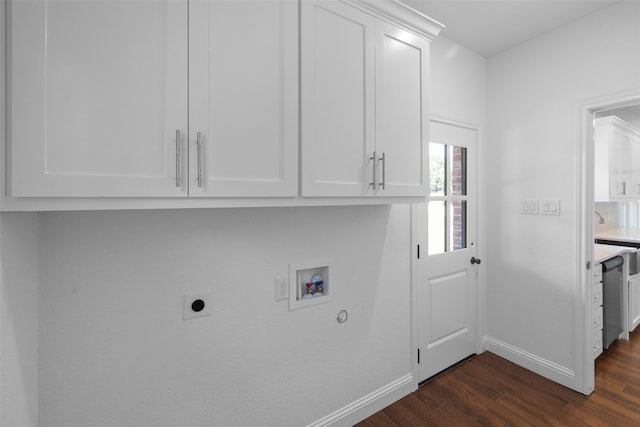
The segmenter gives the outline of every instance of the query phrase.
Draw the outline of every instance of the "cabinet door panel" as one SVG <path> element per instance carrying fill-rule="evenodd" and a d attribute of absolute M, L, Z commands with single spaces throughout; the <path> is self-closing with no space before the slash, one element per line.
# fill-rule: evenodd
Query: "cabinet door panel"
<path fill-rule="evenodd" d="M 297 2 L 287 1 L 194 1 L 190 3 L 190 196 L 297 196 L 298 128 L 298 107 Z M 200 187 L 197 180 L 198 166 L 196 140 L 197 132 L 201 134 Z"/>
<path fill-rule="evenodd" d="M 636 135 L 630 135 L 630 153 L 628 162 L 629 162 L 631 186 L 630 191 L 630 196 L 635 199 L 640 198 L 640 138 Z"/>
<path fill-rule="evenodd" d="M 10 9 L 11 69 L 10 82 L 11 122 L 10 143 L 12 158 L 11 191 L 13 196 L 72 197 L 185 196 L 184 185 L 176 180 L 176 134 L 186 142 L 187 110 L 187 1 L 62 1 L 12 2 Z"/>
<path fill-rule="evenodd" d="M 611 196 L 618 198 L 629 198 L 631 189 L 631 180 L 629 163 L 631 146 L 628 133 L 620 129 L 613 127 L 611 129 L 611 165 Z"/>
<path fill-rule="evenodd" d="M 427 41 L 381 21 L 377 22 L 376 90 L 376 152 L 385 154 L 384 167 L 384 190 L 379 189 L 378 195 L 397 196 L 427 196 L 426 161 L 428 134 L 427 81 L 429 62 L 429 45 Z"/>
<path fill-rule="evenodd" d="M 634 276 L 628 280 L 629 292 L 629 331 L 633 332 L 640 323 L 640 277 Z"/>
<path fill-rule="evenodd" d="M 349 6 L 336 2 L 308 2 L 302 4 L 302 142 L 302 196 L 362 196 L 368 192 L 372 163 L 368 160 L 374 149 L 374 75 L 374 18 Z"/>

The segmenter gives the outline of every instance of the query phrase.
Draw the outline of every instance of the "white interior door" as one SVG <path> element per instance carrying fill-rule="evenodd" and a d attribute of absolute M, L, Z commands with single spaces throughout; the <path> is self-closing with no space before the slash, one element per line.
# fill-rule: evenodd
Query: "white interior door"
<path fill-rule="evenodd" d="M 471 128 L 432 120 L 429 150 L 430 177 L 428 203 L 413 206 L 416 220 L 416 238 L 420 251 L 417 267 L 417 322 L 419 352 L 418 379 L 423 381 L 470 355 L 476 353 L 477 343 L 477 313 L 478 299 L 477 272 L 480 262 L 477 258 L 477 195 L 476 152 L 477 130 Z"/>

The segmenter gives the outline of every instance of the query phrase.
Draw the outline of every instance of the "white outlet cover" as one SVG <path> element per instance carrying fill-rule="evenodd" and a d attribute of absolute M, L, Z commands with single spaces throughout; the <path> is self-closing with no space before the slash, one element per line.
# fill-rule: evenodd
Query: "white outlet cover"
<path fill-rule="evenodd" d="M 274 295 L 275 301 L 288 300 L 289 296 L 290 289 L 289 278 L 288 276 L 277 276 L 274 281 Z"/>
<path fill-rule="evenodd" d="M 183 316 L 184 320 L 187 320 L 205 316 L 210 316 L 212 312 L 212 291 L 206 291 L 208 292 L 191 293 L 184 296 L 183 307 Z M 204 303 L 204 308 L 200 311 L 194 311 L 192 307 L 193 303 L 198 300 L 202 300 Z"/>

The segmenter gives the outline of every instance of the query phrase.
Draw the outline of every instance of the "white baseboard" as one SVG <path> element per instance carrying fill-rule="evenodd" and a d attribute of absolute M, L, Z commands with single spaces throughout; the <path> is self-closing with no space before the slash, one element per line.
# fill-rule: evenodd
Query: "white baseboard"
<path fill-rule="evenodd" d="M 330 426 L 335 427 L 348 426 L 352 426 L 377 412 L 416 390 L 416 381 L 412 374 L 408 374 L 400 378 L 361 398 L 351 403 L 329 415 L 308 425 L 307 427 L 321 427 Z"/>
<path fill-rule="evenodd" d="M 575 372 L 572 370 L 516 347 L 493 338 L 486 336 L 483 339 L 483 345 L 486 350 L 555 382 L 572 389 L 575 389 Z"/>

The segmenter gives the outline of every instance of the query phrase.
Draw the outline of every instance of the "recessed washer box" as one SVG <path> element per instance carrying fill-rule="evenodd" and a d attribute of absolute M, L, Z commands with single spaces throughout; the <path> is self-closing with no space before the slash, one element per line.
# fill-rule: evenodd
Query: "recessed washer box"
<path fill-rule="evenodd" d="M 289 282 L 290 286 L 289 301 L 289 309 L 293 310 L 328 302 L 332 300 L 334 285 L 331 280 L 331 264 L 329 260 L 311 260 L 290 264 Z"/>

